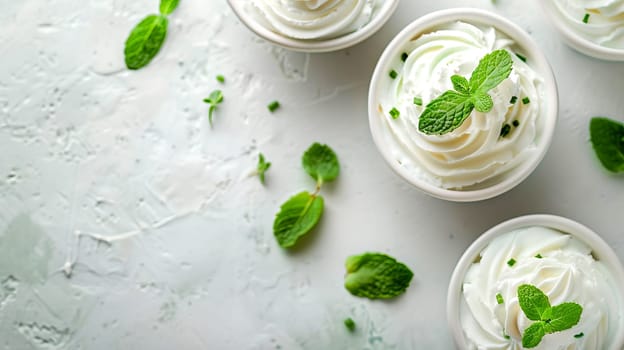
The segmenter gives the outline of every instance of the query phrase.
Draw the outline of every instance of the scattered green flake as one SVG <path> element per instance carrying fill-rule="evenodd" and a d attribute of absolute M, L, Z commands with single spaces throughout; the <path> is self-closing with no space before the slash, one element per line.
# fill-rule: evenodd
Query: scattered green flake
<path fill-rule="evenodd" d="M 587 12 L 584 16 L 582 22 L 583 20 L 583 23 L 587 24 L 589 20 L 590 16 L 589 12 L 588 14 Z"/>
<path fill-rule="evenodd" d="M 518 53 L 516 53 L 516 55 L 521 61 L 526 62 L 527 60 L 528 59 L 524 56 Z"/>
<path fill-rule="evenodd" d="M 508 260 L 507 264 L 511 267 L 515 265 L 517 261 L 513 258 L 512 258 Z"/>
<path fill-rule="evenodd" d="M 419 97 L 414 97 L 413 102 L 415 105 L 422 106 L 423 102 L 421 98 Z"/>
<path fill-rule="evenodd" d="M 511 126 L 510 125 L 506 123 L 506 125 L 505 123 L 501 129 L 500 133 L 500 137 L 505 137 L 509 134 L 511 130 Z M 515 261 L 514 262 L 515 264 Z M 509 265 L 509 262 L 508 263 Z"/>
<path fill-rule="evenodd" d="M 266 162 L 265 159 L 264 155 L 260 152 L 257 167 L 257 173 L 259 177 L 261 183 L 264 184 L 265 182 L 265 175 L 266 171 L 270 168 L 271 164 L 270 162 Z"/>
<path fill-rule="evenodd" d="M 544 257 L 542 255 L 538 253 L 539 254 L 535 255 L 535 258 L 541 259 Z"/>
<path fill-rule="evenodd" d="M 584 333 L 582 332 L 580 333 L 579 333 L 575 335 L 574 334 L 574 338 L 578 338 L 576 339 L 584 337 Z"/>
<path fill-rule="evenodd" d="M 409 55 L 405 52 L 404 51 L 401 55 L 401 59 L 404 63 L 407 60 L 408 56 Z"/>
<path fill-rule="evenodd" d="M 512 124 L 514 127 L 518 127 L 520 124 L 519 120 L 513 120 Z"/>
<path fill-rule="evenodd" d="M 389 113 L 393 120 L 394 119 L 398 119 L 400 115 L 400 111 L 393 107 L 390 111 Z"/>
<path fill-rule="evenodd" d="M 530 103 L 530 100 L 528 96 L 526 98 L 525 96 L 522 100 L 522 103 L 525 104 L 525 105 Z"/>
<path fill-rule="evenodd" d="M 504 304 L 504 300 L 503 296 L 499 293 L 497 294 L 496 295 L 496 300 L 499 305 L 502 304 Z"/>
<path fill-rule="evenodd" d="M 275 112 L 280 106 L 280 105 L 279 101 L 274 101 L 270 103 L 269 104 L 267 107 L 268 108 L 270 112 Z"/>
<path fill-rule="evenodd" d="M 517 96 L 512 96 L 510 100 L 511 105 L 512 104 L 515 104 L 517 102 L 518 98 Z"/>
<path fill-rule="evenodd" d="M 355 330 L 356 326 L 355 322 L 350 318 L 348 318 L 344 320 L 344 324 L 347 329 L 352 332 Z"/>
<path fill-rule="evenodd" d="M 225 77 L 222 75 L 217 75 L 216 78 L 217 81 L 221 83 L 225 83 Z"/>
<path fill-rule="evenodd" d="M 395 70 L 391 70 L 389 74 L 389 76 L 393 79 L 397 79 L 395 78 L 399 75 L 398 74 Z"/>

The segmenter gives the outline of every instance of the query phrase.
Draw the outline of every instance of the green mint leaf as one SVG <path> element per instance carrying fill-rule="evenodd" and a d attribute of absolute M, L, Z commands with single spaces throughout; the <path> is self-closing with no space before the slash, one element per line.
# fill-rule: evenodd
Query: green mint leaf
<path fill-rule="evenodd" d="M 475 108 L 478 112 L 485 113 L 489 112 L 493 107 L 494 104 L 492 99 L 491 96 L 486 93 L 478 93 L 474 95 L 474 102 Z"/>
<path fill-rule="evenodd" d="M 313 143 L 303 155 L 302 162 L 303 166 L 306 172 L 320 184 L 325 182 L 334 180 L 338 175 L 340 170 L 338 159 L 334 151 L 329 146 L 318 143 Z"/>
<path fill-rule="evenodd" d="M 166 16 L 167 15 L 171 14 L 177 7 L 179 2 L 179 0 L 161 0 L 159 9 L 161 14 Z"/>
<path fill-rule="evenodd" d="M 512 70 L 513 61 L 508 51 L 500 49 L 492 52 L 483 57 L 473 72 L 469 81 L 471 93 L 486 93 L 495 87 L 508 77 Z"/>
<path fill-rule="evenodd" d="M 425 134 L 434 135 L 441 135 L 452 131 L 459 127 L 467 119 L 474 108 L 474 104 L 470 96 L 453 91 L 447 91 L 440 96 L 429 103 L 419 118 L 419 130 Z"/>
<path fill-rule="evenodd" d="M 451 80 L 456 91 L 463 94 L 468 94 L 470 93 L 469 88 L 469 84 L 468 80 L 464 77 L 459 75 L 453 75 L 452 77 L 451 75 Z"/>
<path fill-rule="evenodd" d="M 223 100 L 223 95 L 221 90 L 214 90 L 209 96 L 203 100 L 205 103 L 210 104 L 209 113 L 208 111 L 210 125 L 212 126 L 213 118 L 213 114 L 214 110 L 216 110 L 218 104 L 220 104 Z"/>
<path fill-rule="evenodd" d="M 542 315 L 551 308 L 548 298 L 542 291 L 533 285 L 524 284 L 519 287 L 517 292 L 519 304 L 528 319 L 534 321 L 539 321 L 543 320 Z"/>
<path fill-rule="evenodd" d="M 348 330 L 352 332 L 355 330 L 356 326 L 355 322 L 350 318 L 348 318 L 343 321 L 345 326 Z"/>
<path fill-rule="evenodd" d="M 604 168 L 613 173 L 620 173 L 624 172 L 624 124 L 620 122 L 603 117 L 593 117 L 590 122 L 590 137 L 593 148 L 597 156 Z"/>
<path fill-rule="evenodd" d="M 265 182 L 265 175 L 266 171 L 270 168 L 271 164 L 270 162 L 266 162 L 265 159 L 264 155 L 260 152 L 259 156 L 257 168 L 257 173 L 261 183 L 264 184 Z"/>
<path fill-rule="evenodd" d="M 159 51 L 166 37 L 168 21 L 166 17 L 157 15 L 149 15 L 136 25 L 125 42 L 124 56 L 125 54 L 125 63 L 128 69 L 134 70 L 139 69 L 147 65 L 156 55 Z"/>
<path fill-rule="evenodd" d="M 297 241 L 301 237 L 306 234 L 314 228 L 322 216 L 324 204 L 323 198 L 319 195 L 314 195 L 304 191 L 290 198 L 281 206 L 280 211 L 276 216 L 273 226 L 274 235 L 280 246 L 284 248 L 292 247 Z"/>
<path fill-rule="evenodd" d="M 372 299 L 386 299 L 395 297 L 405 292 L 408 287 L 413 276 L 412 272 L 406 265 L 387 255 L 380 253 L 364 253 L 366 254 L 351 256 L 347 258 L 346 263 L 347 274 L 345 278 L 345 288 L 352 294 L 359 297 L 364 297 Z"/>
<path fill-rule="evenodd" d="M 578 324 L 579 323 L 583 308 L 578 304 L 571 302 L 568 302 L 552 307 L 552 313 L 549 321 L 545 322 L 550 326 L 548 333 L 551 333 L 566 330 Z"/>
<path fill-rule="evenodd" d="M 536 322 L 529 326 L 525 331 L 522 338 L 522 346 L 527 349 L 536 347 L 542 340 L 546 333 L 544 329 L 544 325 L 542 321 Z"/>

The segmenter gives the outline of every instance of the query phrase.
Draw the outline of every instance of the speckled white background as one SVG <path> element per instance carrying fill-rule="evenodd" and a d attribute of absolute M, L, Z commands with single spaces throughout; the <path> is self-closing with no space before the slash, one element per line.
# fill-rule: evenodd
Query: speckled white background
<path fill-rule="evenodd" d="M 624 120 L 624 63 L 608 63 L 588 58 L 567 48 L 542 16 L 537 1 L 491 0 L 403 0 L 388 24 L 371 39 L 350 49 L 328 54 L 292 53 L 259 40 L 238 21 L 223 0 L 183 0 L 172 16 L 167 41 L 154 61 L 145 69 L 130 73 L 123 65 L 123 44 L 131 28 L 144 16 L 158 10 L 158 0 L 20 0 L 0 0 L 0 347 L 4 349 L 289 349 L 452 349 L 452 343 L 445 319 L 446 288 L 453 266 L 465 248 L 482 232 L 507 218 L 529 213 L 553 213 L 575 219 L 599 232 L 624 261 L 624 178 L 606 174 L 593 156 L 588 140 L 588 120 L 596 114 Z M 367 87 L 372 70 L 386 43 L 407 23 L 432 10 L 468 5 L 492 10 L 512 19 L 532 34 L 551 61 L 560 86 L 561 114 L 552 148 L 534 174 L 514 190 L 495 199 L 475 204 L 454 204 L 427 197 L 398 179 L 380 158 L 369 135 L 366 108 Z M 272 237 L 271 224 L 280 203 L 296 192 L 314 187 L 300 166 L 300 154 L 315 140 L 330 144 L 339 155 L 343 169 L 338 181 L 323 188 L 327 208 L 319 228 L 291 253 L 281 250 Z M 345 257 L 370 250 L 387 252 L 409 265 L 416 274 L 408 293 L 392 302 L 373 302 L 352 297 L 342 287 Z M 219 85 L 213 77 L 225 74 L 224 99 L 211 130 L 203 98 Z M 273 163 L 264 188 L 250 175 L 260 151 Z M 341 323 L 348 316 L 358 323 L 358 330 L 351 335 Z M 268 101 L 279 99 L 283 107 L 273 115 L 265 109 Z"/>

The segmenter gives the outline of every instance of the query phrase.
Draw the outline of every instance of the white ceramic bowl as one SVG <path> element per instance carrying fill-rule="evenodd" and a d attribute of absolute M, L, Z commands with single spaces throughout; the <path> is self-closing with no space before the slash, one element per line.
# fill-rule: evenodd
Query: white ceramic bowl
<path fill-rule="evenodd" d="M 526 32 L 510 21 L 498 15 L 483 10 L 467 8 L 458 8 L 435 12 L 421 17 L 410 24 L 395 37 L 386 48 L 378 62 L 371 81 L 368 100 L 368 111 L 370 128 L 375 144 L 385 160 L 398 175 L 419 189 L 432 196 L 442 199 L 459 202 L 469 202 L 483 200 L 497 196 L 511 189 L 528 177 L 544 157 L 550 145 L 555 128 L 558 111 L 558 95 L 556 83 L 552 70 L 546 58 L 538 46 Z M 462 21 L 479 25 L 492 26 L 515 41 L 520 48 L 528 55 L 532 57 L 531 66 L 543 79 L 543 95 L 547 105 L 544 114 L 538 117 L 543 123 L 537 141 L 537 150 L 531 157 L 509 171 L 470 189 L 456 190 L 439 187 L 424 180 L 398 163 L 393 156 L 382 132 L 383 124 L 378 107 L 378 103 L 381 92 L 382 79 L 386 79 L 396 57 L 401 54 L 401 49 L 404 44 L 416 36 L 429 32 L 435 27 L 456 21 Z"/>
<path fill-rule="evenodd" d="M 467 341 L 461 326 L 460 317 L 461 292 L 466 273 L 477 258 L 493 239 L 499 236 L 524 227 L 541 226 L 554 229 L 571 235 L 583 242 L 592 249 L 592 255 L 609 269 L 618 283 L 620 291 L 624 294 L 624 269 L 616 254 L 600 236 L 588 228 L 572 220 L 558 216 L 550 215 L 528 215 L 506 221 L 492 228 L 479 237 L 464 253 L 457 264 L 450 281 L 447 297 L 447 320 L 458 349 L 466 349 Z M 617 350 L 624 349 L 624 331 L 617 335 L 617 346 L 610 349 L 599 349 L 602 350 Z"/>
<path fill-rule="evenodd" d="M 309 40 L 297 39 L 285 36 L 279 33 L 273 31 L 257 21 L 254 17 L 245 7 L 250 0 L 228 0 L 229 5 L 241 21 L 245 25 L 259 36 L 268 41 L 279 46 L 296 51 L 307 52 L 328 52 L 335 51 L 352 46 L 363 41 L 379 30 L 386 22 L 394 12 L 400 0 L 387 0 L 383 1 L 381 8 L 377 10 L 370 22 L 363 27 L 353 32 L 334 38 L 329 39 Z"/>
<path fill-rule="evenodd" d="M 584 37 L 572 28 L 557 8 L 553 0 L 541 0 L 540 2 L 549 21 L 554 24 L 555 27 L 568 45 L 574 49 L 582 53 L 595 58 L 612 61 L 624 61 L 624 49 L 618 49 L 605 47 L 591 41 Z"/>

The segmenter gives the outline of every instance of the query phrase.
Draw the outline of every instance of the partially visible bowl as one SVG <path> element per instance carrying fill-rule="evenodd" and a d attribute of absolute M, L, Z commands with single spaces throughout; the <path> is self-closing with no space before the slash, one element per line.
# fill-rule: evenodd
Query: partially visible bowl
<path fill-rule="evenodd" d="M 614 22 L 608 25 L 602 21 L 599 23 L 594 23 L 595 19 L 600 14 L 594 13 L 595 9 L 590 9 L 586 12 L 582 13 L 576 13 L 566 12 L 563 7 L 572 3 L 558 4 L 556 0 L 541 0 L 540 2 L 548 19 L 555 27 L 567 44 L 574 49 L 582 53 L 595 58 L 612 61 L 624 61 L 624 2 L 620 1 L 622 12 L 618 15 L 613 17 Z M 620 32 L 619 37 L 621 47 L 611 47 L 600 44 L 598 38 L 591 39 L 592 35 L 597 36 L 602 36 L 605 40 L 608 36 L 604 31 L 609 31 Z M 582 0 L 577 2 L 582 5 Z"/>
<path fill-rule="evenodd" d="M 410 24 L 399 33 L 386 48 L 378 62 L 371 81 L 368 100 L 368 109 L 370 129 L 376 146 L 389 166 L 402 178 L 420 190 L 434 197 L 446 200 L 460 202 L 469 202 L 483 200 L 494 197 L 512 189 L 530 175 L 544 157 L 550 145 L 555 128 L 558 111 L 558 96 L 556 82 L 550 65 L 539 47 L 525 31 L 509 20 L 496 14 L 482 10 L 469 8 L 458 8 L 435 12 L 421 17 Z M 396 140 L 388 114 L 390 108 L 382 109 L 386 91 L 396 91 L 397 87 L 393 85 L 401 76 L 393 80 L 392 73 L 396 74 L 395 70 L 409 63 L 409 58 L 401 57 L 405 46 L 440 27 L 461 21 L 470 25 L 492 27 L 514 41 L 525 56 L 529 57 L 531 67 L 542 80 L 539 91 L 541 103 L 539 107 L 536 129 L 530 156 L 523 158 L 521 162 L 513 168 L 472 185 L 459 188 L 449 188 L 436 184 L 422 175 L 422 162 L 413 161 L 409 168 L 404 160 L 408 156 L 415 159 L 412 154 L 406 154 L 408 148 L 402 140 Z M 428 135 L 422 136 L 416 128 L 408 125 L 409 129 L 414 129 L 408 136 L 422 138 Z M 404 123 L 415 124 L 414 120 L 403 119 Z M 438 69 L 424 67 L 419 71 Z M 437 48 L 445 48 L 446 44 L 442 43 Z M 470 137 L 469 132 L 462 136 Z M 461 36 L 457 41 L 463 43 Z M 512 55 L 514 60 L 520 59 Z M 449 76 L 458 72 L 450 72 Z"/>
<path fill-rule="evenodd" d="M 361 27 L 351 32 L 336 36 L 331 36 L 324 38 L 312 39 L 314 38 L 304 39 L 298 38 L 286 35 L 277 31 L 264 19 L 261 16 L 252 5 L 253 1 L 266 1 L 264 0 L 228 0 L 229 5 L 241 21 L 245 25 L 259 36 L 272 43 L 282 47 L 296 51 L 307 52 L 326 52 L 335 51 L 352 46 L 363 41 L 379 30 L 387 21 L 394 12 L 400 0 L 387 0 L 383 1 L 375 0 L 339 0 L 342 2 L 355 2 L 359 9 L 365 3 L 375 4 L 375 8 L 371 19 Z M 300 0 L 291 0 L 300 2 Z"/>
<path fill-rule="evenodd" d="M 619 321 L 619 328 L 614 331 L 612 343 L 608 348 L 601 348 L 595 350 L 620 350 L 624 348 L 624 293 L 624 269 L 616 254 L 600 236 L 590 229 L 572 220 L 558 216 L 550 215 L 528 215 L 508 220 L 492 228 L 480 236 L 476 241 L 472 243 L 459 260 L 452 275 L 448 289 L 447 302 L 447 320 L 457 347 L 463 350 L 467 349 L 469 343 L 462 326 L 462 305 L 466 303 L 463 296 L 463 286 L 468 272 L 475 262 L 480 262 L 482 258 L 481 254 L 492 241 L 501 236 L 514 231 L 531 227 L 542 227 L 549 228 L 574 237 L 591 249 L 590 253 L 595 261 L 599 261 L 610 274 L 612 278 L 610 281 L 616 290 L 613 295 L 619 296 L 620 305 L 612 305 L 610 310 Z M 494 295 L 491 295 L 492 302 L 496 303 Z M 591 283 L 591 281 L 581 281 L 581 283 Z M 542 274 L 536 270 L 535 274 Z M 509 302 L 505 298 L 505 303 Z M 534 242 L 538 244 L 543 242 Z"/>

